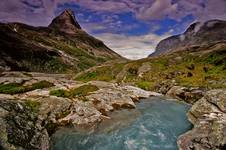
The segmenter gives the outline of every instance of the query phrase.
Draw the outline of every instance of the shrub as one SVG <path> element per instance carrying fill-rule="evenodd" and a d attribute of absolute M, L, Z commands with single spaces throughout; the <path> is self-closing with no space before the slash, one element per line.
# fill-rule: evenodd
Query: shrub
<path fill-rule="evenodd" d="M 54 84 L 47 81 L 41 81 L 39 82 L 38 82 L 28 86 L 23 86 L 23 84 L 21 83 L 14 83 L 4 84 L 0 84 L 0 93 L 7 94 L 12 94 L 10 95 L 16 94 L 23 93 L 34 90 L 39 89 L 48 88 L 54 86 Z"/>
<path fill-rule="evenodd" d="M 1 84 L 0 87 L 0 93 L 7 94 L 14 94 L 26 92 L 26 88 L 21 85 L 23 84 L 15 83 L 10 83 L 8 84 Z"/>
<path fill-rule="evenodd" d="M 99 90 L 99 88 L 97 86 L 93 85 L 84 85 L 79 87 L 68 91 L 64 90 L 61 89 L 57 90 L 50 91 L 50 95 L 53 95 L 59 97 L 73 98 L 78 97 L 83 98 L 81 99 L 86 100 L 85 97 L 86 96 L 91 92 L 93 92 Z"/>
<path fill-rule="evenodd" d="M 133 75 L 137 75 L 138 73 L 138 69 L 136 68 L 129 68 L 128 71 L 129 74 Z"/>
<path fill-rule="evenodd" d="M 70 95 L 71 97 L 84 96 L 88 95 L 91 91 L 92 92 L 99 90 L 100 89 L 96 86 L 92 85 L 85 85 L 81 86 L 77 88 L 70 91 Z"/>
<path fill-rule="evenodd" d="M 32 84 L 30 88 L 31 90 L 40 89 L 52 87 L 54 86 L 54 84 L 44 80 L 33 84 Z"/>
<path fill-rule="evenodd" d="M 62 89 L 57 89 L 59 90 L 54 90 L 50 91 L 50 93 L 49 94 L 54 96 L 61 97 L 68 97 L 68 93 L 67 95 L 68 92 L 67 91 Z"/>
<path fill-rule="evenodd" d="M 142 82 L 138 82 L 137 85 L 139 88 L 146 90 L 150 90 L 152 85 L 150 82 L 146 81 L 140 81 Z"/>

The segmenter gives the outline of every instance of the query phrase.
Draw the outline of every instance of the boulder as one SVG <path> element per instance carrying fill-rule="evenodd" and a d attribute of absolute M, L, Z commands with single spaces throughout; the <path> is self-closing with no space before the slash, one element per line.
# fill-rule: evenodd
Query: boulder
<path fill-rule="evenodd" d="M 212 90 L 207 92 L 203 98 L 202 98 L 194 104 L 188 113 L 189 120 L 194 124 L 194 128 L 190 131 L 186 133 L 178 138 L 178 146 L 180 150 L 225 150 L 226 148 L 226 114 L 225 110 L 226 96 L 226 89 L 220 89 L 218 90 Z"/>
<path fill-rule="evenodd" d="M 121 86 L 117 84 L 99 81 L 94 81 L 86 83 L 80 83 L 64 77 L 64 75 L 53 75 L 47 74 L 29 73 L 31 77 L 24 79 L 23 74 L 18 74 L 18 77 L 13 79 L 10 72 L 2 80 L 3 83 L 8 83 L 21 82 L 23 79 L 23 84 L 28 86 L 39 81 L 47 80 L 54 83 L 53 87 L 49 87 L 30 91 L 29 92 L 25 91 L 21 93 L 12 95 L 6 94 L 0 94 L 0 148 L 3 147 L 10 150 L 19 149 L 26 149 L 49 150 L 49 142 L 50 138 L 60 126 L 64 126 L 71 125 L 75 127 L 91 127 L 97 123 L 105 119 L 112 119 L 108 116 L 108 112 L 118 109 L 129 109 L 136 108 L 135 101 L 139 101 L 140 98 L 146 98 L 152 96 L 160 96 L 161 94 L 147 91 L 131 86 Z M 86 95 L 71 97 L 64 96 L 60 97 L 50 95 L 50 91 L 61 89 L 69 92 L 84 85 L 91 85 L 97 87 L 97 91 L 85 93 Z M 14 75 L 18 73 L 13 73 Z"/>
<path fill-rule="evenodd" d="M 188 103 L 193 104 L 198 100 L 203 97 L 203 96 L 205 92 L 205 90 L 204 89 L 196 88 L 192 88 L 177 86 L 173 86 L 166 94 L 166 95 L 171 97 L 174 98 L 184 101 Z"/>
<path fill-rule="evenodd" d="M 76 126 L 77 125 L 84 125 L 91 124 L 96 122 L 100 122 L 101 120 L 101 114 L 98 110 L 91 106 L 87 103 L 84 103 L 79 101 L 72 104 L 70 111 L 71 110 L 70 114 L 69 114 L 65 117 L 61 119 L 59 119 L 59 123 L 66 125 L 67 124 L 71 124 Z"/>

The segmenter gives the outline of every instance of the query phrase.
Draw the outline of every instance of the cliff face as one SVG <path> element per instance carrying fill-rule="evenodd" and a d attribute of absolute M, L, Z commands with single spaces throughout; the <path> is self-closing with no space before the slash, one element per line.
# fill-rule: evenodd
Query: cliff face
<path fill-rule="evenodd" d="M 182 34 L 170 37 L 166 39 L 161 41 L 157 46 L 156 48 L 156 52 L 150 55 L 151 56 L 156 56 L 167 53 L 186 49 L 191 48 L 197 48 L 202 46 L 224 41 L 226 41 L 226 21 L 216 20 L 210 20 L 210 21 L 203 23 L 198 22 L 193 24 Z"/>
<path fill-rule="evenodd" d="M 117 59 L 123 58 L 111 50 L 101 41 L 91 36 L 84 31 L 78 23 L 75 18 L 72 11 L 66 9 L 63 13 L 56 17 L 48 27 L 34 27 L 19 23 L 12 23 L 6 24 L 0 23 L 0 70 L 27 71 L 50 72 L 56 73 L 57 72 L 65 72 L 69 71 L 78 72 L 91 67 L 102 63 L 108 60 Z"/>

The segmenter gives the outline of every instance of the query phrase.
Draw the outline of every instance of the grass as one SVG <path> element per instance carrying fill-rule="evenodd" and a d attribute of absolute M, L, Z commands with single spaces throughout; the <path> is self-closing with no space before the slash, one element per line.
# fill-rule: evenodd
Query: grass
<path fill-rule="evenodd" d="M 50 93 L 49 94 L 54 96 L 61 97 L 69 97 L 69 95 L 68 91 L 61 89 L 57 89 L 59 90 L 54 90 L 50 91 Z"/>
<path fill-rule="evenodd" d="M 100 89 L 96 86 L 92 85 L 84 85 L 82 86 L 81 86 L 77 88 L 70 91 L 70 95 L 73 97 L 77 97 L 78 96 L 79 97 L 88 95 L 90 92 L 94 92 Z"/>
<path fill-rule="evenodd" d="M 97 86 L 93 85 L 84 85 L 79 87 L 78 88 L 72 89 L 68 91 L 69 90 L 61 90 L 63 89 L 54 90 L 50 91 L 50 95 L 56 96 L 58 97 L 73 98 L 82 98 L 83 102 L 84 101 L 88 100 L 84 97 L 90 94 L 92 92 L 94 92 L 100 89 Z"/>
<path fill-rule="evenodd" d="M 36 101 L 28 100 L 26 100 L 25 103 L 25 105 L 29 107 L 30 108 L 32 112 L 38 112 L 39 106 L 40 108 L 40 103 Z"/>
<path fill-rule="evenodd" d="M 73 62 L 75 63 L 71 66 L 69 66 L 65 64 L 59 60 L 54 60 L 56 59 L 51 60 L 49 64 L 47 64 L 49 69 L 52 70 L 57 70 L 57 72 L 65 72 L 68 71 L 64 68 L 71 69 L 76 72 L 84 71 L 85 70 L 89 68 L 94 66 L 111 59 L 112 58 L 104 57 L 99 57 L 95 56 L 87 51 L 87 47 L 82 47 L 78 48 L 76 42 L 72 40 L 66 40 L 60 39 L 56 40 L 55 38 L 55 34 L 53 37 L 49 36 L 48 38 L 44 38 L 41 36 L 35 33 L 32 34 L 35 34 L 33 38 L 34 41 L 39 42 L 45 45 L 50 46 L 56 49 L 58 49 L 75 58 L 79 60 L 78 62 Z"/>
<path fill-rule="evenodd" d="M 47 81 L 41 81 L 36 83 L 35 83 L 31 85 L 25 86 L 23 86 L 23 83 L 14 83 L 4 84 L 0 84 L 0 93 L 5 94 L 12 94 L 10 95 L 24 93 L 30 91 L 38 89 L 48 88 L 54 86 L 54 84 Z"/>
<path fill-rule="evenodd" d="M 225 86 L 222 81 L 226 80 L 226 49 L 218 50 L 211 51 L 207 53 L 192 53 L 188 51 L 182 51 L 174 53 L 164 56 L 153 58 L 148 58 L 136 61 L 132 61 L 116 65 L 111 65 L 107 66 L 99 67 L 94 70 L 84 73 L 75 79 L 86 82 L 88 81 L 95 80 L 116 82 L 122 82 L 137 86 L 143 89 L 148 90 L 155 90 L 163 82 L 167 81 L 167 85 L 170 82 L 174 82 L 178 85 L 192 87 L 203 87 L 208 89 L 219 88 L 226 88 L 226 84 Z M 150 64 L 150 70 L 146 72 L 140 77 L 138 73 L 139 67 L 141 67 L 144 62 Z"/>
<path fill-rule="evenodd" d="M 1 84 L 0 87 L 0 93 L 5 94 L 13 94 L 22 93 L 26 92 L 26 88 L 21 85 L 23 84 L 14 83 L 11 83 L 7 84 Z"/>
<path fill-rule="evenodd" d="M 24 29 L 22 27 L 19 32 L 28 39 L 30 39 L 35 43 L 39 43 L 45 46 L 51 47 L 52 49 L 59 50 L 63 52 L 74 59 L 69 60 L 68 62 L 57 57 L 51 56 L 50 56 L 49 60 L 37 60 L 32 61 L 32 63 L 33 64 L 29 64 L 29 62 L 25 62 L 27 68 L 31 69 L 31 71 L 45 72 L 52 73 L 66 73 L 70 72 L 77 73 L 81 71 L 83 71 L 89 68 L 100 64 L 109 60 L 115 59 L 114 55 L 113 57 L 106 55 L 108 54 L 101 56 L 97 56 L 91 51 L 89 50 L 94 49 L 104 48 L 103 45 L 95 41 L 91 38 L 91 39 L 87 38 L 87 35 L 82 33 L 78 33 L 75 37 L 67 37 L 66 39 L 63 34 L 55 30 L 49 31 L 48 35 L 44 35 L 44 34 L 36 31 Z M 36 63 L 35 67 L 31 65 Z M 86 43 L 86 44 L 82 44 L 82 43 Z M 87 44 L 88 41 L 89 44 Z"/>
<path fill-rule="evenodd" d="M 153 84 L 151 82 L 147 81 L 139 81 L 141 82 L 137 82 L 136 85 L 138 87 L 145 90 L 151 90 L 153 88 Z"/>
<path fill-rule="evenodd" d="M 108 81 L 116 80 L 116 76 L 123 68 L 124 64 L 115 64 L 111 66 L 104 66 L 100 67 L 96 70 L 92 72 L 89 72 L 85 74 L 81 74 L 83 75 L 77 77 L 76 80 L 82 81 L 85 82 L 93 80 Z"/>
<path fill-rule="evenodd" d="M 26 60 L 21 61 L 21 65 L 22 65 L 29 69 L 29 71 L 33 72 L 39 72 L 56 73 L 64 73 L 68 71 L 69 70 L 73 69 L 71 65 L 66 63 L 60 58 L 56 56 L 47 56 L 49 57 L 41 58 L 34 58 L 32 57 Z M 30 75 L 28 74 L 27 74 L 28 76 Z"/>
<path fill-rule="evenodd" d="M 30 87 L 28 86 L 26 87 L 30 90 L 40 89 L 52 87 L 54 86 L 54 84 L 44 80 L 43 81 L 37 82 L 31 85 Z"/>

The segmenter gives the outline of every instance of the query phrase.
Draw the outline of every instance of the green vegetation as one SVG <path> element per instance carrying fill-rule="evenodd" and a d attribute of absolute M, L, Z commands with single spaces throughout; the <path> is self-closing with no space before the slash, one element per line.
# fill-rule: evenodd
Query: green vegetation
<path fill-rule="evenodd" d="M 122 71 L 124 64 L 115 64 L 111 66 L 103 66 L 96 69 L 95 71 L 86 73 L 81 75 L 82 76 L 77 77 L 76 80 L 83 81 L 85 82 L 93 80 L 108 81 L 116 80 L 117 78 L 117 74 L 121 72 L 119 71 Z"/>
<path fill-rule="evenodd" d="M 93 85 L 84 85 L 82 86 L 81 86 L 77 88 L 70 90 L 69 91 L 60 89 L 56 90 L 54 90 L 50 91 L 50 95 L 56 96 L 59 97 L 74 98 L 79 98 L 77 97 L 82 98 L 82 100 L 86 101 L 85 96 L 89 95 L 89 93 L 94 92 L 100 89 L 97 86 Z"/>
<path fill-rule="evenodd" d="M 26 88 L 21 85 L 23 84 L 14 83 L 11 83 L 7 84 L 1 84 L 0 87 L 0 93 L 7 94 L 13 94 L 22 93 L 26 92 Z"/>
<path fill-rule="evenodd" d="M 77 73 L 85 70 L 91 67 L 99 65 L 109 60 L 120 59 L 120 57 L 113 52 L 111 53 L 109 49 L 104 45 L 104 43 L 96 39 L 83 31 L 76 31 L 76 34 L 69 34 L 62 32 L 57 29 L 51 28 L 39 28 L 31 27 L 24 25 L 15 25 L 20 31 L 20 35 L 10 36 L 10 42 L 4 41 L 2 46 L 7 45 L 13 49 L 20 49 L 25 52 L 24 57 L 22 53 L 21 55 L 25 58 L 21 58 L 21 60 L 16 63 L 21 70 L 24 70 L 34 72 L 59 73 Z M 15 27 L 12 23 L 8 25 L 1 25 L 1 29 L 5 31 L 6 35 L 12 31 Z M 14 44 L 13 41 L 20 39 L 22 42 Z M 15 44 L 15 48 L 11 45 Z M 13 64 L 15 63 L 11 62 Z"/>
<path fill-rule="evenodd" d="M 226 48 L 210 51 L 203 53 L 199 51 L 197 52 L 182 51 L 159 57 L 153 58 L 148 58 L 136 61 L 132 61 L 125 63 L 114 65 L 99 67 L 92 71 L 87 72 L 76 77 L 76 80 L 84 81 L 85 82 L 93 80 L 109 81 L 114 82 L 122 82 L 134 85 L 146 90 L 157 90 L 160 84 L 165 83 L 175 83 L 178 85 L 192 87 L 201 87 L 210 89 L 213 88 L 225 88 L 226 86 L 224 83 L 226 79 Z M 149 65 L 150 69 L 144 72 L 140 75 L 139 69 L 144 63 Z"/>
<path fill-rule="evenodd" d="M 70 91 L 70 95 L 73 97 L 77 97 L 78 96 L 79 97 L 88 95 L 90 92 L 94 92 L 100 89 L 96 86 L 94 85 L 84 85 L 82 86 L 81 86 L 77 88 Z"/>
<path fill-rule="evenodd" d="M 40 89 L 52 87 L 54 86 L 54 84 L 44 80 L 43 81 L 37 82 L 31 85 L 32 86 L 28 86 L 26 87 L 30 90 Z"/>
<path fill-rule="evenodd" d="M 67 91 L 62 89 L 57 89 L 59 90 L 54 90 L 50 91 L 50 93 L 49 94 L 54 96 L 61 97 L 69 97 L 69 95 Z"/>
<path fill-rule="evenodd" d="M 65 64 L 61 59 L 56 57 L 52 57 L 49 61 L 45 62 L 44 65 L 44 70 L 48 70 L 48 72 L 52 72 L 63 73 L 72 68 L 71 67 L 71 66 Z M 43 67 L 43 66 L 40 66 L 40 68 Z"/>
<path fill-rule="evenodd" d="M 48 88 L 54 86 L 54 84 L 47 81 L 41 81 L 36 83 L 35 83 L 31 85 L 25 86 L 23 86 L 23 83 L 14 83 L 4 84 L 0 84 L 0 93 L 5 94 L 12 94 L 10 95 L 16 94 L 23 93 L 34 90 L 39 89 Z"/>
<path fill-rule="evenodd" d="M 153 86 L 150 82 L 146 81 L 141 81 L 136 83 L 137 87 L 138 87 L 145 90 L 151 90 L 152 85 Z"/>
<path fill-rule="evenodd" d="M 79 47 L 78 48 L 78 43 L 82 42 L 76 40 L 83 40 L 81 39 L 87 40 L 87 35 L 82 33 L 77 35 L 76 38 L 66 39 L 59 36 L 59 33 L 54 33 L 52 30 L 52 33 L 48 36 L 44 36 L 41 34 L 39 34 L 30 30 L 28 31 L 24 30 L 24 34 L 27 38 L 31 39 L 35 42 L 42 43 L 42 44 L 59 50 L 72 57 L 72 58 L 76 58 L 76 60 L 71 62 L 72 64 L 70 65 L 64 62 L 58 58 L 51 57 L 51 59 L 44 64 L 46 65 L 41 65 L 40 68 L 45 67 L 44 70 L 48 70 L 51 72 L 57 72 L 61 73 L 66 72 L 69 70 L 71 70 L 75 72 L 78 72 L 83 71 L 89 68 L 100 64 L 108 60 L 109 60 L 113 59 L 107 56 L 103 56 L 103 57 L 99 56 L 95 56 L 93 53 L 88 51 L 90 48 L 89 43 L 87 46 L 83 45 Z M 95 41 L 92 46 L 96 47 L 95 46 Z M 91 40 L 88 42 L 92 42 Z"/>
<path fill-rule="evenodd" d="M 26 100 L 25 103 L 25 105 L 29 107 L 30 108 L 32 112 L 37 112 L 40 106 L 40 103 L 36 101 L 28 100 Z"/>

